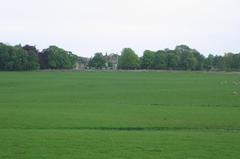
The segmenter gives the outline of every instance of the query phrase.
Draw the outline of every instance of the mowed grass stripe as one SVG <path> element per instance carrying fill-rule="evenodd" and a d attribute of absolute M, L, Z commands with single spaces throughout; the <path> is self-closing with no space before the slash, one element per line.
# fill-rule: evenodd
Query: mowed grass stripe
<path fill-rule="evenodd" d="M 214 132 L 235 132 L 240 133 L 240 128 L 197 128 L 179 127 L 58 127 L 54 128 L 14 128 L 10 129 L 12 128 L 5 129 L 7 128 L 1 128 L 0 130 L 37 130 L 35 131 L 42 130 L 50 130 L 48 131 L 55 130 L 65 130 L 63 131 L 70 130 L 80 130 L 105 131 L 194 131 L 205 132 L 209 131 Z"/>

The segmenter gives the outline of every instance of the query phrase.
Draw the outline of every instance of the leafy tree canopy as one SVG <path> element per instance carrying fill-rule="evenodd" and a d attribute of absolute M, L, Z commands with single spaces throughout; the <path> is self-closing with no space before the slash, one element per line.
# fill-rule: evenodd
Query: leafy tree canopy
<path fill-rule="evenodd" d="M 121 69 L 135 69 L 139 68 L 140 64 L 140 62 L 139 58 L 135 52 L 130 48 L 125 48 L 124 50 L 123 48 L 119 61 L 119 66 L 117 66 Z"/>

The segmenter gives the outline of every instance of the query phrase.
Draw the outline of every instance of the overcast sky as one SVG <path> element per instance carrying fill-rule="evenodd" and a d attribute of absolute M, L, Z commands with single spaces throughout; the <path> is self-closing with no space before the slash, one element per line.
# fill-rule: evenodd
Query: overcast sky
<path fill-rule="evenodd" d="M 91 56 L 96 52 L 121 52 L 122 48 L 129 47 L 133 48 L 140 56 L 145 49 L 158 50 L 168 48 L 172 49 L 179 44 L 186 44 L 193 48 L 195 48 L 205 55 L 211 54 L 222 54 L 227 51 L 234 52 L 240 52 L 240 0 L 0 0 L 0 41 L 6 43 L 13 45 L 18 44 L 34 44 L 40 49 L 46 48 L 50 45 L 56 45 L 70 51 L 82 56 Z"/>

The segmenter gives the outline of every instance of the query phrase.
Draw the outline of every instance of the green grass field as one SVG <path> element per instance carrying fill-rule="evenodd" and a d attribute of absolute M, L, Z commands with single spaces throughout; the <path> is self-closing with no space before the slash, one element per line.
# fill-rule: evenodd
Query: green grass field
<path fill-rule="evenodd" d="M 151 159 L 235 159 L 240 158 L 240 74 L 220 73 L 172 72 L 18 72 L 0 72 L 0 159 L 30 159 L 34 158 L 61 159 Z"/>

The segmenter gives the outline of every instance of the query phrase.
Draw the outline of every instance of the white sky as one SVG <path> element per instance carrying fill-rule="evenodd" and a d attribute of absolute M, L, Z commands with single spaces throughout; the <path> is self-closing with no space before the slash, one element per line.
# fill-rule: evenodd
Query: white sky
<path fill-rule="evenodd" d="M 96 52 L 120 52 L 122 48 L 129 47 L 133 48 L 140 56 L 145 49 L 158 50 L 168 48 L 172 49 L 179 44 L 186 44 L 206 55 L 210 53 L 215 54 L 222 54 L 225 52 L 240 52 L 240 0 L 0 0 L 0 41 L 6 43 L 13 45 L 18 44 L 35 44 L 40 50 L 54 44 L 67 50 L 72 51 L 76 54 L 90 57 Z"/>

